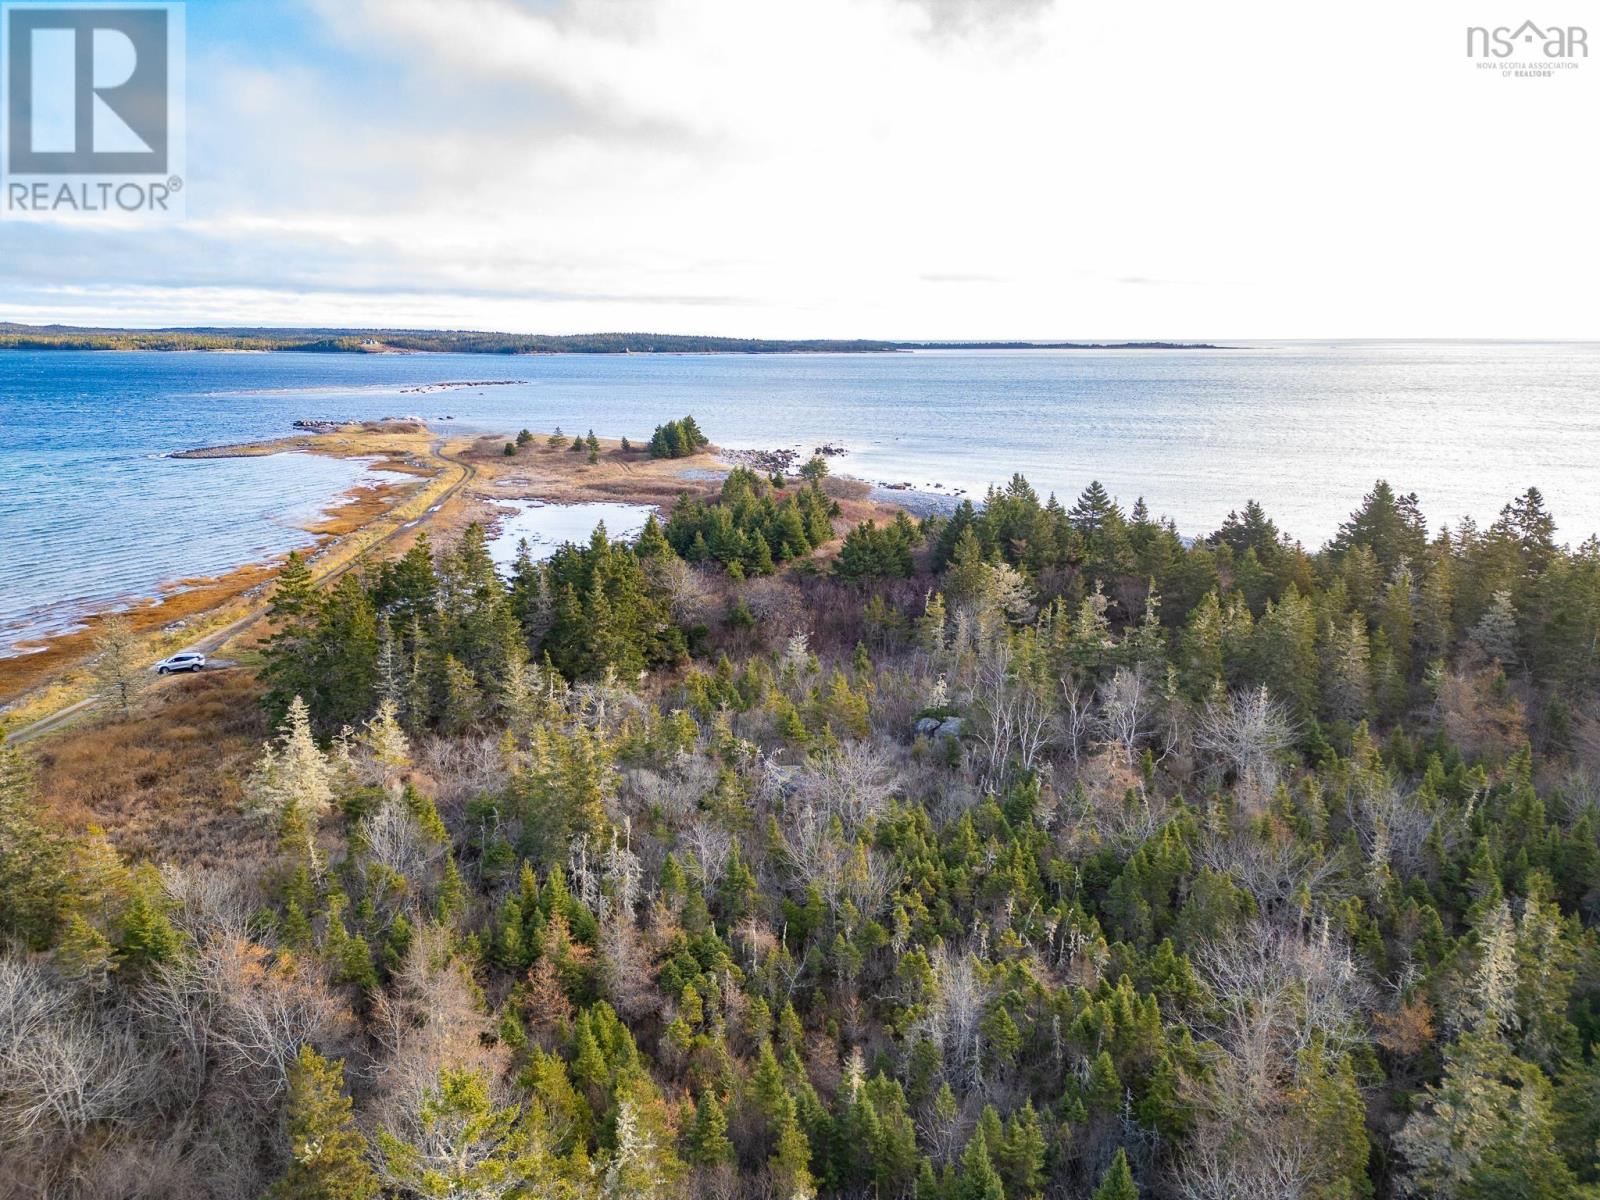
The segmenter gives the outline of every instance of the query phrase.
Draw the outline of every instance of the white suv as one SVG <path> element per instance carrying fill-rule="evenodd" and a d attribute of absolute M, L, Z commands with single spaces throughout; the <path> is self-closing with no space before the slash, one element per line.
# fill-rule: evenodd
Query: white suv
<path fill-rule="evenodd" d="M 155 669 L 158 675 L 164 675 L 180 672 L 197 672 L 203 670 L 207 661 L 204 654 L 186 652 L 174 655 L 158 663 Z"/>

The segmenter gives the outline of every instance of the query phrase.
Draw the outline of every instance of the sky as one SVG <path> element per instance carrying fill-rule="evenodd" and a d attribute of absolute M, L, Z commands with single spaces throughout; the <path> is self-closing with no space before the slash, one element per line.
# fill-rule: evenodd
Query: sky
<path fill-rule="evenodd" d="M 1543 0 L 1536 13 L 1508 0 L 1357 0 L 1341 5 L 1153 0 L 1114 6 L 1073 0 L 189 0 L 187 20 L 187 215 L 181 222 L 0 218 L 0 320 L 139 326 L 218 324 L 463 328 L 540 332 L 631 330 L 773 337 L 999 338 L 1600 337 L 1593 119 L 1600 106 L 1600 58 L 1550 78 L 1507 78 L 1466 58 L 1466 26 L 1589 22 L 1600 47 L 1594 6 Z"/>

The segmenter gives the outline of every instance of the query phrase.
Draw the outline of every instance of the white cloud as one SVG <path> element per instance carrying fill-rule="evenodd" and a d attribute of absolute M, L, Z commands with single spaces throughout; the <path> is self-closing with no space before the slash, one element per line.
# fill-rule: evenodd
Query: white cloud
<path fill-rule="evenodd" d="M 153 324 L 215 304 L 207 320 L 314 322 L 467 325 L 546 330 L 634 328 L 779 335 L 958 336 L 1592 336 L 1591 294 L 1600 252 L 1587 232 L 1596 171 L 1586 147 L 1600 62 L 1548 81 L 1487 78 L 1464 59 L 1464 25 L 1505 19 L 1488 5 L 1429 0 L 1397 11 L 1368 1 L 1332 11 L 1251 1 L 1222 8 L 1161 0 L 1117 9 L 1043 0 L 555 0 L 313 0 L 313 10 L 350 55 L 391 65 L 386 86 L 355 94 L 324 65 L 268 74 L 231 52 L 191 45 L 191 218 L 183 230 L 109 235 L 56 230 L 3 293 L 9 311 Z M 18 233 L 2 230 L 0 250 L 26 264 Z"/>

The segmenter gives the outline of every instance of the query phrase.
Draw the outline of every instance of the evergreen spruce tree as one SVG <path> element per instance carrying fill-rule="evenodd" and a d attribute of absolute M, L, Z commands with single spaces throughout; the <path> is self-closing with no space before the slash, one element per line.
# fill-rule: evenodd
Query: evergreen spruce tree
<path fill-rule="evenodd" d="M 983 597 L 990 573 L 981 545 L 973 529 L 965 529 L 954 547 L 943 589 L 949 601 L 959 607 L 977 604 Z"/>
<path fill-rule="evenodd" d="M 749 551 L 745 561 L 747 573 L 756 576 L 765 576 L 773 573 L 775 565 L 769 544 L 761 532 L 757 529 L 752 537 Z"/>
<path fill-rule="evenodd" d="M 159 872 L 151 865 L 145 864 L 134 875 L 128 901 L 116 921 L 116 943 L 118 959 L 123 964 L 138 970 L 175 959 L 182 946 L 182 938 L 171 923 L 169 915 L 172 904 L 166 894 Z"/>
<path fill-rule="evenodd" d="M 686 1158 L 691 1164 L 710 1167 L 733 1162 L 734 1148 L 727 1136 L 727 1118 L 714 1093 L 708 1088 L 701 1093 L 686 1139 Z"/>
<path fill-rule="evenodd" d="M 1513 667 L 1517 661 L 1517 616 L 1510 591 L 1502 588 L 1493 594 L 1489 605 L 1469 635 L 1469 641 L 1484 659 L 1506 667 Z"/>
<path fill-rule="evenodd" d="M 289 554 L 276 579 L 267 614 L 273 629 L 263 649 L 262 675 L 269 687 L 263 702 L 270 722 L 274 725 L 282 721 L 294 697 L 314 697 L 321 680 L 315 654 L 314 633 L 320 613 L 320 600 L 309 568 L 301 554 L 296 551 Z"/>
<path fill-rule="evenodd" d="M 642 560 L 672 557 L 672 548 L 662 532 L 660 524 L 653 511 L 649 516 L 635 544 L 635 554 Z"/>
<path fill-rule="evenodd" d="M 768 1165 L 776 1195 L 804 1200 L 815 1195 L 816 1189 L 810 1168 L 811 1158 L 811 1146 L 798 1120 L 794 1100 L 785 1093 L 776 1125 L 773 1150 Z"/>
<path fill-rule="evenodd" d="M 371 712 L 378 685 L 379 631 L 376 614 L 369 595 L 354 572 L 346 574 L 324 599 L 313 635 L 311 653 L 317 677 L 315 690 L 307 697 L 314 725 L 328 735 L 347 725 L 356 726 Z"/>
<path fill-rule="evenodd" d="M 1358 547 L 1365 547 L 1372 552 L 1379 570 L 1385 576 L 1391 575 L 1402 561 L 1421 562 L 1426 546 L 1426 527 L 1419 510 L 1416 494 L 1398 495 L 1387 481 L 1379 480 L 1364 499 L 1361 507 L 1341 526 L 1329 549 L 1340 559 Z"/>
<path fill-rule="evenodd" d="M 58 835 L 40 822 L 31 764 L 16 747 L 6 743 L 4 726 L 0 726 L 0 940 L 16 939 L 26 946 L 41 950 L 52 943 L 69 898 L 66 845 Z"/>
<path fill-rule="evenodd" d="M 520 1107 L 494 1103 L 487 1079 L 473 1071 L 445 1067 L 420 1107 L 421 1136 L 414 1142 L 406 1142 L 385 1130 L 377 1134 L 383 1174 L 397 1194 L 415 1196 L 499 1196 L 555 1194 L 558 1176 L 534 1124 Z"/>
<path fill-rule="evenodd" d="M 1094 1194 L 1093 1200 L 1139 1200 L 1139 1191 L 1134 1181 L 1125 1150 L 1119 1147 L 1111 1164 L 1102 1176 L 1101 1181 Z"/>
<path fill-rule="evenodd" d="M 1038 1115 L 1030 1100 L 1007 1119 L 1003 1138 L 996 1157 L 1000 1171 L 1005 1181 L 1008 1195 L 1025 1198 L 1037 1196 L 1042 1192 L 1045 1176 L 1047 1145 Z"/>
<path fill-rule="evenodd" d="M 709 440 L 700 429 L 692 415 L 687 415 L 680 421 L 681 436 L 688 453 L 695 453 L 709 445 Z"/>
<path fill-rule="evenodd" d="M 325 1059 L 308 1045 L 304 1045 L 289 1072 L 288 1123 L 290 1166 L 267 1193 L 267 1200 L 369 1200 L 379 1194 L 379 1181 L 367 1161 L 367 1142 L 354 1121 L 351 1099 L 344 1092 L 343 1061 Z"/>
<path fill-rule="evenodd" d="M 1422 1103 L 1394 1140 L 1408 1164 L 1407 1182 L 1417 1193 L 1443 1200 L 1556 1200 L 1580 1195 L 1575 1178 L 1556 1146 L 1552 1086 L 1542 1071 L 1513 1055 L 1494 1028 L 1483 1025 L 1464 1034 L 1446 1052 L 1443 1079 L 1427 1088 Z"/>
<path fill-rule="evenodd" d="M 1003 1183 L 991 1160 L 985 1139 L 979 1131 L 969 1140 L 962 1157 L 958 1181 L 953 1200 L 1006 1200 Z"/>

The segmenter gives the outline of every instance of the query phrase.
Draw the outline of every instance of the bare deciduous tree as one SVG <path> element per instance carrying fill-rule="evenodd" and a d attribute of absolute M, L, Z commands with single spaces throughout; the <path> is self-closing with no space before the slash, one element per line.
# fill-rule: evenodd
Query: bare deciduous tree
<path fill-rule="evenodd" d="M 691 870 L 707 895 L 714 891 L 723 876 L 733 844 L 732 833 L 702 818 L 694 822 L 685 829 L 679 839 L 680 846 L 687 851 Z"/>
<path fill-rule="evenodd" d="M 471 798 L 501 790 L 509 778 L 509 766 L 497 738 L 483 736 L 452 739 L 434 738 L 423 743 L 418 755 L 419 765 L 433 783 L 434 796 L 441 814 L 448 823 Z"/>
<path fill-rule="evenodd" d="M 1068 677 L 1060 680 L 1061 699 L 1057 709 L 1060 725 L 1060 740 L 1075 767 L 1079 764 L 1093 729 L 1093 713 L 1094 699 L 1093 690 Z"/>
<path fill-rule="evenodd" d="M 73 1139 L 94 1123 L 129 1118 L 152 1094 L 152 1066 L 126 1028 L 103 1024 L 79 1004 L 71 986 L 54 977 L 43 961 L 10 956 L 0 957 L 0 1141 L 12 1152 L 47 1148 L 52 1141 Z"/>
<path fill-rule="evenodd" d="M 1194 851 L 1199 863 L 1234 880 L 1250 894 L 1264 914 L 1288 920 L 1299 920 L 1298 905 L 1304 896 L 1313 896 L 1324 903 L 1342 898 L 1340 860 L 1289 838 L 1262 839 L 1247 833 L 1221 839 L 1203 839 Z"/>
<path fill-rule="evenodd" d="M 1353 788 L 1347 800 L 1347 816 L 1361 841 L 1362 847 L 1374 864 L 1395 868 L 1404 878 L 1422 866 L 1424 847 L 1437 828 L 1447 851 L 1457 844 L 1460 835 L 1453 822 L 1441 822 L 1439 815 L 1425 808 L 1415 796 L 1385 781 L 1378 786 Z"/>
<path fill-rule="evenodd" d="M 289 1068 L 303 1043 L 335 1048 L 353 1035 L 354 1017 L 340 998 L 326 986 L 321 975 L 301 965 L 286 970 L 265 947 L 224 933 L 202 939 L 189 953 L 158 966 L 148 983 L 130 998 L 133 1009 L 146 1021 L 153 1035 L 177 1049 L 196 1096 L 225 1091 L 243 1104 L 258 1104 L 279 1094 L 286 1085 Z"/>
<path fill-rule="evenodd" d="M 846 743 L 833 752 L 814 760 L 796 779 L 797 790 L 805 803 L 826 814 L 839 817 L 847 832 L 853 832 L 868 820 L 881 814 L 901 782 L 899 770 L 888 748 L 869 741 Z"/>
<path fill-rule="evenodd" d="M 1304 1104 L 1301 1074 L 1309 1048 L 1339 1056 L 1367 1038 L 1364 1017 L 1376 997 L 1346 946 L 1323 925 L 1314 937 L 1259 921 L 1206 947 L 1196 957 L 1197 968 L 1213 999 L 1194 1031 L 1209 1048 L 1208 1075 L 1185 1081 L 1184 1089 L 1197 1117 L 1176 1176 L 1176 1194 L 1186 1200 L 1230 1200 L 1242 1196 L 1294 1197 L 1311 1195 L 1320 1169 L 1301 1122 Z"/>
<path fill-rule="evenodd" d="M 757 622 L 775 629 L 791 629 L 805 617 L 804 597 L 796 587 L 782 579 L 770 577 L 751 580 L 741 592 L 748 609 Z"/>
<path fill-rule="evenodd" d="M 1116 750 L 1128 765 L 1133 763 L 1143 742 L 1151 735 L 1157 696 L 1142 667 L 1127 668 L 1123 667 L 1101 688 L 1094 728 L 1097 736 Z"/>
<path fill-rule="evenodd" d="M 715 601 L 715 592 L 699 570 L 675 555 L 661 555 L 650 560 L 650 570 L 653 578 L 666 594 L 669 607 L 675 620 L 684 625 L 691 625 L 705 621 L 711 612 Z"/>
<path fill-rule="evenodd" d="M 421 898 L 420 886 L 432 880 L 445 855 L 445 847 L 425 833 L 403 799 L 391 796 L 360 822 L 356 837 L 357 859 L 365 867 L 376 866 L 408 882 L 400 902 L 407 910 L 415 910 Z"/>
<path fill-rule="evenodd" d="M 1013 761 L 1022 771 L 1030 771 L 1039 766 L 1052 735 L 1052 698 L 1044 682 L 1018 660 L 1009 641 L 1001 640 L 990 645 L 979 657 L 972 695 L 973 720 L 971 728 L 972 737 L 983 750 L 979 775 L 993 787 L 1000 784 Z"/>
<path fill-rule="evenodd" d="M 1241 690 L 1209 700 L 1196 720 L 1195 741 L 1198 748 L 1219 758 L 1234 775 L 1238 800 L 1245 811 L 1254 814 L 1264 810 L 1278 781 L 1279 757 L 1293 744 L 1295 725 L 1287 709 L 1272 698 L 1265 686 L 1250 690 Z"/>
<path fill-rule="evenodd" d="M 609 666 L 604 677 L 597 681 L 580 683 L 571 689 L 568 702 L 574 714 L 587 725 L 610 732 L 614 729 L 620 720 L 643 710 L 646 706 L 642 698 L 619 682 Z"/>
<path fill-rule="evenodd" d="M 983 980 L 977 961 L 972 953 L 955 953 L 940 946 L 931 957 L 934 978 L 933 995 L 914 1027 L 914 1037 L 925 1037 L 941 1048 L 946 1072 L 962 1086 L 970 1088 L 980 1084 L 983 1076 L 981 1023 L 991 996 L 990 986 Z"/>

